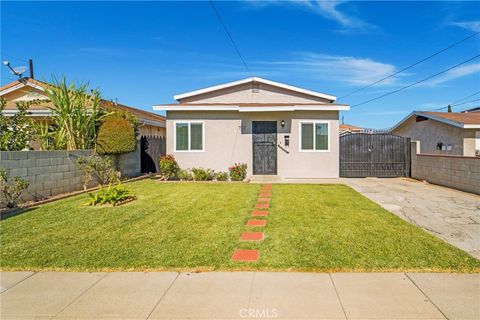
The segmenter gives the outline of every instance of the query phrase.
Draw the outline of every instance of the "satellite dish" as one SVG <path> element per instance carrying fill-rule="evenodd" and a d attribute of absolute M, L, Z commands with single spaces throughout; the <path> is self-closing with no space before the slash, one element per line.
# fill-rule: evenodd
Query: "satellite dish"
<path fill-rule="evenodd" d="M 11 73 L 13 74 L 21 77 L 21 76 L 27 69 L 27 67 L 25 66 L 19 66 L 21 67 L 16 67 L 12 69 Z"/>

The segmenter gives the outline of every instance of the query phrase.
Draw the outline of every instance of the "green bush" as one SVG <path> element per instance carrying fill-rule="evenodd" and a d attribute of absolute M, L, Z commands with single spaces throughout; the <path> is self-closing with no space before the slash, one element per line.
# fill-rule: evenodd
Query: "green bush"
<path fill-rule="evenodd" d="M 229 168 L 230 178 L 233 181 L 241 181 L 245 180 L 247 172 L 247 164 L 243 163 L 235 163 L 234 165 Z"/>
<path fill-rule="evenodd" d="M 215 176 L 215 172 L 214 171 L 210 169 L 198 168 L 193 168 L 191 169 L 195 181 L 209 181 L 213 180 Z"/>
<path fill-rule="evenodd" d="M 160 158 L 159 167 L 160 174 L 166 179 L 170 179 L 174 177 L 177 177 L 180 169 L 178 164 L 175 159 L 173 155 L 167 155 Z"/>
<path fill-rule="evenodd" d="M 191 171 L 187 170 L 179 170 L 178 174 L 178 178 L 183 181 L 192 181 L 193 179 L 193 175 Z"/>
<path fill-rule="evenodd" d="M 114 186 L 110 185 L 106 188 L 100 187 L 98 191 L 94 193 L 89 193 L 90 199 L 87 205 L 91 206 L 100 205 L 105 205 L 109 204 L 115 206 L 117 206 L 136 198 L 135 196 L 131 194 L 129 190 L 125 189 L 124 187 L 119 184 Z"/>
<path fill-rule="evenodd" d="M 84 173 L 84 186 L 87 187 L 91 181 L 95 181 L 101 185 L 114 184 L 119 182 L 120 180 L 121 173 L 113 168 L 112 160 L 107 156 L 92 155 L 88 157 L 79 157 L 76 162 L 77 167 L 81 169 Z"/>
<path fill-rule="evenodd" d="M 21 200 L 21 195 L 23 191 L 27 189 L 29 185 L 29 182 L 25 180 L 18 177 L 13 177 L 13 182 L 9 184 L 6 170 L 0 168 L 0 188 L 2 197 L 0 199 L 1 202 L 9 208 L 12 208 L 17 206 Z"/>
<path fill-rule="evenodd" d="M 217 172 L 215 175 L 215 179 L 218 181 L 227 181 L 229 176 L 227 172 L 224 172 L 220 171 L 222 172 Z"/>
<path fill-rule="evenodd" d="M 124 118 L 114 115 L 112 115 L 107 117 L 99 129 L 96 142 L 98 154 L 105 154 L 109 155 L 114 154 L 120 154 L 130 152 L 135 150 L 137 143 L 136 138 L 135 129 L 131 122 Z"/>

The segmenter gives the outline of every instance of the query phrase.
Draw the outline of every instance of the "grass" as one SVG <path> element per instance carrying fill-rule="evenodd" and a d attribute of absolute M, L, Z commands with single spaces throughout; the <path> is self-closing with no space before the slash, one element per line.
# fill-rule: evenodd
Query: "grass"
<path fill-rule="evenodd" d="M 423 271 L 480 272 L 480 261 L 475 258 L 395 216 L 348 187 L 341 185 L 274 185 L 270 212 L 265 229 L 266 239 L 261 243 L 239 242 L 240 233 L 249 229 L 245 225 L 255 204 L 260 185 L 236 183 L 161 183 L 150 180 L 143 180 L 125 185 L 139 198 L 135 201 L 118 207 L 86 207 L 87 194 L 48 203 L 26 213 L 0 221 L 0 266 L 3 270 L 243 270 L 340 271 Z M 235 248 L 258 248 L 261 254 L 260 262 L 241 264 L 231 262 L 230 258 Z"/>

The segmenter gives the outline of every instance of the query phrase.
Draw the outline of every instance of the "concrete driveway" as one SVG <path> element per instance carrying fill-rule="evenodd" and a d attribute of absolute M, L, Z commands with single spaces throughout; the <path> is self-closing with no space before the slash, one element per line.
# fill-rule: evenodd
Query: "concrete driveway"
<path fill-rule="evenodd" d="M 398 178 L 361 178 L 357 179 L 339 179 L 362 194 L 403 219 L 417 225 L 440 238 L 480 259 L 480 196 L 459 191 L 452 189 L 420 182 L 412 179 Z"/>

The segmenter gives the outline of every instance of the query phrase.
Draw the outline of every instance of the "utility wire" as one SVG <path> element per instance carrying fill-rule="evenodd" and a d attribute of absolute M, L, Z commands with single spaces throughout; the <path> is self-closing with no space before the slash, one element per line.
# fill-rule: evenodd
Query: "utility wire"
<path fill-rule="evenodd" d="M 456 101 L 449 104 L 452 107 L 458 105 L 462 105 L 457 103 L 474 96 L 480 93 L 480 91 L 478 91 L 473 93 L 467 96 L 457 100 Z M 439 108 L 427 110 L 428 111 L 433 111 L 442 110 L 448 108 L 448 104 L 447 106 Z M 477 100 L 472 100 L 474 101 L 469 101 L 472 102 Z"/>
<path fill-rule="evenodd" d="M 454 106 L 458 106 L 466 104 L 473 102 L 480 101 L 480 99 L 474 99 L 476 100 L 472 100 L 465 102 L 459 103 L 454 105 L 450 105 L 453 107 Z"/>
<path fill-rule="evenodd" d="M 462 65 L 475 59 L 479 57 L 480 57 L 480 54 L 477 55 L 456 65 L 444 70 L 437 73 L 433 75 L 418 81 L 395 90 L 382 95 L 365 101 L 351 106 L 351 108 L 353 108 L 382 98 L 393 94 L 411 87 L 431 79 L 437 76 L 447 72 Z"/>
<path fill-rule="evenodd" d="M 474 96 L 480 93 L 480 91 L 478 91 L 465 97 L 456 101 L 451 103 L 452 106 L 456 105 L 457 103 L 469 98 Z"/>
<path fill-rule="evenodd" d="M 402 69 L 387 76 L 372 83 L 368 85 L 355 90 L 345 95 L 338 98 L 339 99 L 341 99 L 352 95 L 358 92 L 373 86 L 376 84 L 381 82 L 392 77 L 409 69 L 417 65 L 438 55 L 456 46 L 473 37 L 477 36 L 480 32 L 477 32 L 473 34 L 447 47 L 439 51 L 438 51 L 431 55 Z"/>
<path fill-rule="evenodd" d="M 225 32 L 230 40 L 236 51 L 245 68 L 247 72 L 250 76 L 252 75 L 249 68 L 242 55 L 233 38 L 228 29 L 223 21 L 212 0 L 208 0 L 214 12 L 222 25 Z"/>

